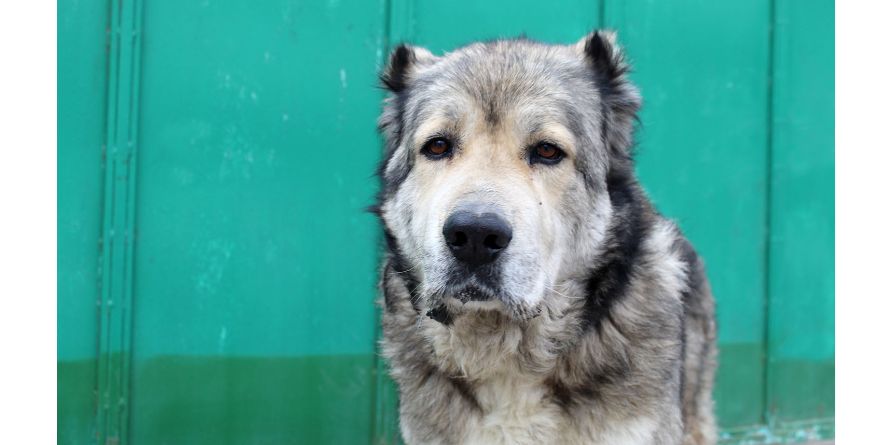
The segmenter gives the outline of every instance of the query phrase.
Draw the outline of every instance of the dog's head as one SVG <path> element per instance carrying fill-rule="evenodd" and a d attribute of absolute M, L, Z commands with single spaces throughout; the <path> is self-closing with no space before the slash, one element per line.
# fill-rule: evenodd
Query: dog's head
<path fill-rule="evenodd" d="M 474 44 L 439 57 L 424 49 L 403 45 L 395 49 L 381 78 L 389 94 L 379 123 L 387 142 L 380 173 L 383 183 L 378 210 L 386 229 L 388 246 L 401 272 L 413 276 L 419 309 L 431 310 L 447 301 L 461 301 L 466 306 L 496 306 L 518 320 L 533 315 L 544 298 L 566 298 L 557 291 L 558 282 L 584 273 L 600 254 L 613 220 L 613 185 L 632 179 L 630 153 L 632 128 L 640 97 L 625 77 L 627 66 L 612 34 L 597 31 L 571 46 L 546 45 L 521 39 Z"/>

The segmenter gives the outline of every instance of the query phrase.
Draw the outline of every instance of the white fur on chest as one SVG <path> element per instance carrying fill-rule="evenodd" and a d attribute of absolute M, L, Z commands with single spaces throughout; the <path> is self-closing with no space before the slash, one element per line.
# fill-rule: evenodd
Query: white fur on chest
<path fill-rule="evenodd" d="M 613 421 L 595 425 L 581 419 L 570 418 L 561 408 L 550 399 L 541 383 L 514 376 L 503 376 L 477 387 L 475 396 L 484 410 L 484 415 L 476 419 L 468 430 L 464 444 L 506 444 L 511 445 L 534 444 L 636 445 L 653 443 L 653 432 L 657 424 L 649 418 L 638 418 L 622 421 Z"/>
<path fill-rule="evenodd" d="M 641 445 L 654 443 L 654 432 L 659 426 L 656 420 L 644 417 L 609 419 L 602 412 L 595 416 L 596 421 L 575 417 L 575 413 L 568 413 L 553 400 L 542 375 L 522 373 L 517 359 L 520 342 L 527 340 L 520 328 L 488 313 L 487 317 L 465 314 L 448 327 L 435 322 L 424 325 L 425 335 L 432 343 L 440 367 L 453 375 L 462 376 L 469 381 L 475 398 L 482 409 L 482 415 L 473 416 L 466 422 L 462 444 L 505 444 L 512 445 L 535 444 Z"/>
<path fill-rule="evenodd" d="M 546 391 L 539 383 L 515 376 L 501 376 L 476 387 L 475 394 L 478 402 L 484 410 L 484 415 L 476 421 L 468 431 L 465 443 L 472 444 L 529 444 L 544 443 L 559 437 L 566 420 L 559 407 L 546 398 Z"/>

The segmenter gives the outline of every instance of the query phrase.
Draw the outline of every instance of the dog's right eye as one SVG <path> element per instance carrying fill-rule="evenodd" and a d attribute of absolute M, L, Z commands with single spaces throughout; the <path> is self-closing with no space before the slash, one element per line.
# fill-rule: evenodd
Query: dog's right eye
<path fill-rule="evenodd" d="M 421 151 L 430 159 L 439 159 L 450 156 L 452 151 L 452 144 L 450 140 L 444 137 L 434 137 L 424 144 Z"/>
<path fill-rule="evenodd" d="M 562 150 L 554 144 L 546 142 L 541 142 L 532 147 L 530 154 L 530 163 L 534 164 L 539 163 L 551 165 L 558 163 L 565 156 Z"/>

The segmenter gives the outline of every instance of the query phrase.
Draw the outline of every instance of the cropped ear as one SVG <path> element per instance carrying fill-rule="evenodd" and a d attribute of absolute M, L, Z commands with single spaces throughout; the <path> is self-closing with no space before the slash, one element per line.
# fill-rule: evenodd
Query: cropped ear
<path fill-rule="evenodd" d="M 603 131 L 604 142 L 617 154 L 630 156 L 634 121 L 641 104 L 640 96 L 635 86 L 628 81 L 627 74 L 631 69 L 616 41 L 616 33 L 609 31 L 594 31 L 579 41 L 576 47 L 585 59 L 601 96 L 604 114 Z"/>
<path fill-rule="evenodd" d="M 431 63 L 436 58 L 429 51 L 423 48 L 400 43 L 391 53 L 386 66 L 380 77 L 383 85 L 388 91 L 395 93 L 401 92 L 407 88 L 410 81 L 419 67 Z"/>

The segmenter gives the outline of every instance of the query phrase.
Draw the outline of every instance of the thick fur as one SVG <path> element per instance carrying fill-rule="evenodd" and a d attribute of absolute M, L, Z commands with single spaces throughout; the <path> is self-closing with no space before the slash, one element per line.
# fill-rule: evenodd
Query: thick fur
<path fill-rule="evenodd" d="M 389 92 L 379 124 L 386 138 L 385 157 L 379 170 L 383 185 L 376 210 L 384 223 L 387 252 L 380 285 L 383 293 L 383 351 L 400 392 L 400 421 L 403 438 L 409 444 L 714 444 L 716 435 L 711 394 L 717 356 L 714 305 L 701 260 L 675 225 L 657 213 L 636 181 L 631 153 L 633 126 L 641 99 L 626 77 L 628 67 L 611 33 L 595 32 L 571 46 L 546 45 L 522 39 L 477 43 L 438 58 L 422 48 L 401 46 L 394 50 L 381 79 Z M 466 202 L 495 205 L 514 227 L 514 239 L 495 266 L 476 274 L 463 270 L 447 251 L 439 229 L 452 209 Z M 557 142 L 567 156 L 558 165 L 530 165 L 525 151 L 540 140 Z M 426 139 L 442 133 L 454 141 L 453 156 L 444 160 L 428 160 L 419 150 Z M 468 286 L 489 297 L 478 301 L 464 296 Z"/>

